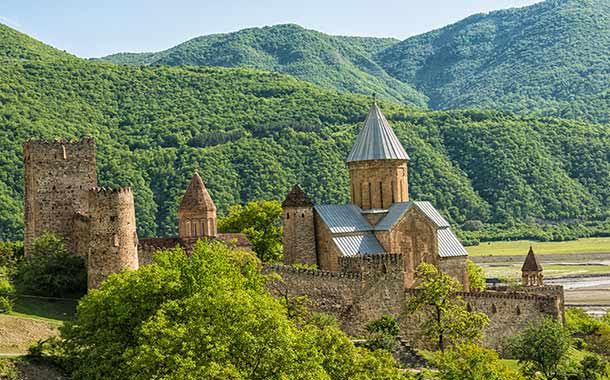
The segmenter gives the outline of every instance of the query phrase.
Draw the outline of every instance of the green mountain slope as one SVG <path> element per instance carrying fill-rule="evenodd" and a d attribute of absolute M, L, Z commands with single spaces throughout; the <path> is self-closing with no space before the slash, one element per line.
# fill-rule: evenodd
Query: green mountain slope
<path fill-rule="evenodd" d="M 382 97 L 423 107 L 426 103 L 426 98 L 410 86 L 391 77 L 372 60 L 372 56 L 399 41 L 388 38 L 368 38 L 332 36 L 306 29 L 296 25 L 278 25 L 270 27 L 245 29 L 234 33 L 209 35 L 195 38 L 170 49 L 156 53 L 122 53 L 102 58 L 115 63 L 143 65 L 160 64 L 174 66 L 183 65 L 233 67 L 248 67 L 289 74 L 312 83 L 337 90 L 367 94 L 376 93 Z"/>
<path fill-rule="evenodd" d="M 471 16 L 455 24 L 405 40 L 379 53 L 376 60 L 393 76 L 413 85 L 430 98 L 430 107 L 436 109 L 480 107 L 571 117 L 578 117 L 605 123 L 610 122 L 610 101 L 607 93 L 610 81 L 610 3 L 606 0 L 549 0 L 529 7 L 505 10 Z"/>
<path fill-rule="evenodd" d="M 327 90 L 285 75 L 248 69 L 125 66 L 74 59 L 61 61 L 50 59 L 31 60 L 7 59 L 0 67 L 0 239 L 12 239 L 22 236 L 23 182 L 22 143 L 32 136 L 45 138 L 93 136 L 98 144 L 98 170 L 100 184 L 134 186 L 140 237 L 175 233 L 177 206 L 195 168 L 201 173 L 222 215 L 229 205 L 255 199 L 282 199 L 293 183 L 300 182 L 317 203 L 348 201 L 348 173 L 344 160 L 368 110 L 370 98 Z M 427 111 L 383 101 L 382 108 L 411 157 L 410 170 L 411 195 L 417 199 L 431 201 L 456 224 L 472 218 L 494 223 L 537 218 L 552 220 L 579 219 L 589 220 L 604 216 L 610 206 L 610 132 L 607 127 L 566 120 L 525 117 L 489 111 Z M 33 46 L 33 55 L 47 46 Z"/>

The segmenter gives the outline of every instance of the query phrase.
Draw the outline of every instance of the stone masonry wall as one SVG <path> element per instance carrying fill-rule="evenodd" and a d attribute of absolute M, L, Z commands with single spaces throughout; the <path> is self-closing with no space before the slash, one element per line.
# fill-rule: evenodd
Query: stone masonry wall
<path fill-rule="evenodd" d="M 138 249 L 133 192 L 129 189 L 116 189 L 118 190 L 96 188 L 89 191 L 89 201 L 90 233 L 88 259 L 88 288 L 96 288 L 111 274 L 119 272 L 125 269 L 138 269 Z"/>
<path fill-rule="evenodd" d="M 319 215 L 315 212 L 315 237 L 316 249 L 318 257 L 318 269 L 325 271 L 338 271 L 338 260 L 340 253 L 332 240 L 332 235 L 326 224 L 321 219 Z"/>
<path fill-rule="evenodd" d="M 459 256 L 457 257 L 446 257 L 440 258 L 438 265 L 439 270 L 457 279 L 462 285 L 464 291 L 469 291 L 469 283 L 467 267 L 467 256 Z"/>
<path fill-rule="evenodd" d="M 312 300 L 315 311 L 328 313 L 337 317 L 343 330 L 353 336 L 364 336 L 366 323 L 386 315 L 393 315 L 398 318 L 402 335 L 415 346 L 425 346 L 419 327 L 423 320 L 423 314 L 407 315 L 404 311 L 405 302 L 418 290 L 404 288 L 402 274 L 393 271 L 383 274 L 346 273 L 299 269 L 285 266 L 267 266 L 266 271 L 276 271 L 284 280 L 280 282 L 274 282 L 269 285 L 271 292 L 278 296 L 307 296 Z M 464 292 L 457 294 L 463 298 L 470 310 L 483 312 L 490 317 L 490 323 L 485 332 L 484 345 L 500 349 L 505 338 L 516 334 L 530 322 L 546 316 L 561 319 L 562 311 L 556 289 L 549 290 L 547 295 L 533 294 L 525 292 L 494 291 L 472 292 Z"/>
<path fill-rule="evenodd" d="M 292 264 L 301 264 L 318 265 L 316 250 L 315 220 L 313 207 L 287 207 L 283 210 L 284 228 L 283 240 L 284 254 L 284 262 L 289 265 Z"/>
<path fill-rule="evenodd" d="M 386 209 L 396 202 L 406 202 L 409 198 L 408 192 L 407 169 L 406 160 L 370 160 L 368 161 L 356 161 L 348 163 L 350 178 L 351 201 L 363 209 Z"/>
<path fill-rule="evenodd" d="M 95 144 L 92 139 L 84 139 L 76 142 L 60 141 L 44 141 L 30 140 L 24 146 L 24 159 L 25 225 L 24 242 L 26 255 L 34 240 L 47 231 L 56 234 L 65 240 L 69 249 L 76 250 L 71 239 L 73 227 L 73 219 L 75 212 L 87 212 L 87 191 L 97 185 Z"/>

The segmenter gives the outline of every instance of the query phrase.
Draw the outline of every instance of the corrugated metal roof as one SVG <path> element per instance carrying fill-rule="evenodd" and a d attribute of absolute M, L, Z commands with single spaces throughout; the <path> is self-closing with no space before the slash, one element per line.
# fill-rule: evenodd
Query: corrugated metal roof
<path fill-rule="evenodd" d="M 467 256 L 468 254 L 464 247 L 453 233 L 449 228 L 442 228 L 437 231 L 439 257 L 450 257 Z"/>
<path fill-rule="evenodd" d="M 334 242 L 341 252 L 343 256 L 352 256 L 374 254 L 380 254 L 386 252 L 372 233 L 363 233 L 365 234 L 351 235 L 346 235 L 333 237 Z"/>
<path fill-rule="evenodd" d="M 316 205 L 315 208 L 316 211 L 333 234 L 338 233 L 345 233 L 371 231 L 372 227 L 366 219 L 362 216 L 360 208 L 352 204 L 347 204 L 345 205 Z"/>
<path fill-rule="evenodd" d="M 450 226 L 446 219 L 440 214 L 430 202 L 426 201 L 416 201 L 415 204 L 428 218 L 432 220 L 432 222 L 436 224 L 438 228 L 444 228 Z"/>
<path fill-rule="evenodd" d="M 384 231 L 389 230 L 402 218 L 405 213 L 411 206 L 412 202 L 399 202 L 391 205 L 386 216 L 380 221 L 375 225 L 374 229 L 378 231 Z"/>
<path fill-rule="evenodd" d="M 347 158 L 347 162 L 356 161 L 387 159 L 400 159 L 409 160 L 408 155 L 376 103 L 374 103 L 371 108 L 363 128 L 358 135 L 350 153 Z"/>

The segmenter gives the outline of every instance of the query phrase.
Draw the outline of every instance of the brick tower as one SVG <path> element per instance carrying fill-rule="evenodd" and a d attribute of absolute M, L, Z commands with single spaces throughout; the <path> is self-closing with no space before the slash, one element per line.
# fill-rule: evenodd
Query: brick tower
<path fill-rule="evenodd" d="M 88 219 L 89 231 L 88 258 L 87 262 L 88 270 L 88 288 L 97 288 L 109 275 L 127 269 L 138 269 L 137 237 L 133 194 L 130 188 L 116 189 L 95 188 L 88 191 L 89 211 Z"/>
<path fill-rule="evenodd" d="M 24 145 L 24 185 L 25 198 L 24 212 L 25 226 L 24 241 L 26 256 L 34 240 L 45 232 L 51 232 L 64 239 L 68 248 L 74 252 L 74 245 L 71 240 L 72 224 L 75 213 L 87 211 L 87 190 L 97 186 L 95 144 L 92 139 L 87 138 L 76 142 L 58 141 L 51 142 L 47 141 L 31 140 Z"/>
<path fill-rule="evenodd" d="M 295 185 L 288 194 L 282 205 L 284 226 L 283 237 L 284 263 L 288 265 L 295 264 L 304 264 L 317 265 L 316 241 L 315 232 L 313 203 L 308 198 L 299 185 Z"/>
<path fill-rule="evenodd" d="M 214 203 L 206 188 L 202 179 L 198 173 L 195 173 L 185 193 L 178 209 L 179 229 L 179 238 L 186 240 L 196 240 L 202 237 L 216 237 L 217 233 L 217 227 L 216 208 Z"/>
<path fill-rule="evenodd" d="M 373 103 L 363 128 L 360 132 L 347 159 L 350 176 L 350 182 L 351 202 L 364 210 L 373 209 L 388 209 L 393 203 L 409 201 L 407 173 L 407 163 L 409 157 L 376 103 Z"/>

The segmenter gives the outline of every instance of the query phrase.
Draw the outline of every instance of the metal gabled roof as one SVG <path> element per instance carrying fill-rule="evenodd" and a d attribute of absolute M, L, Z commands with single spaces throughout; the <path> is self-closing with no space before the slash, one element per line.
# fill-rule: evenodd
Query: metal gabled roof
<path fill-rule="evenodd" d="M 391 229 L 397 222 L 401 220 L 403 216 L 406 212 L 411 206 L 413 202 L 398 202 L 392 204 L 388 211 L 386 216 L 385 216 L 375 225 L 374 230 L 379 231 L 386 231 Z"/>
<path fill-rule="evenodd" d="M 347 162 L 358 161 L 388 159 L 394 159 L 407 160 L 410 158 L 376 103 L 374 103 L 371 108 L 363 128 L 358 135 L 350 153 L 347 158 Z"/>
<path fill-rule="evenodd" d="M 446 228 L 451 226 L 446 219 L 442 216 L 430 202 L 426 201 L 417 201 L 413 203 L 435 224 L 436 224 L 437 228 Z"/>
<path fill-rule="evenodd" d="M 352 256 L 376 254 L 380 254 L 385 253 L 385 251 L 375 236 L 369 232 L 355 235 L 345 235 L 332 237 L 333 241 L 340 251 L 343 256 Z"/>
<path fill-rule="evenodd" d="M 358 206 L 351 204 L 344 205 L 316 205 L 314 208 L 323 221 L 333 234 L 371 231 L 373 229 L 369 222 L 361 214 L 362 210 Z"/>
<path fill-rule="evenodd" d="M 438 253 L 440 257 L 450 257 L 469 256 L 466 250 L 464 247 L 454 234 L 449 228 L 442 228 L 437 230 L 438 248 Z"/>

